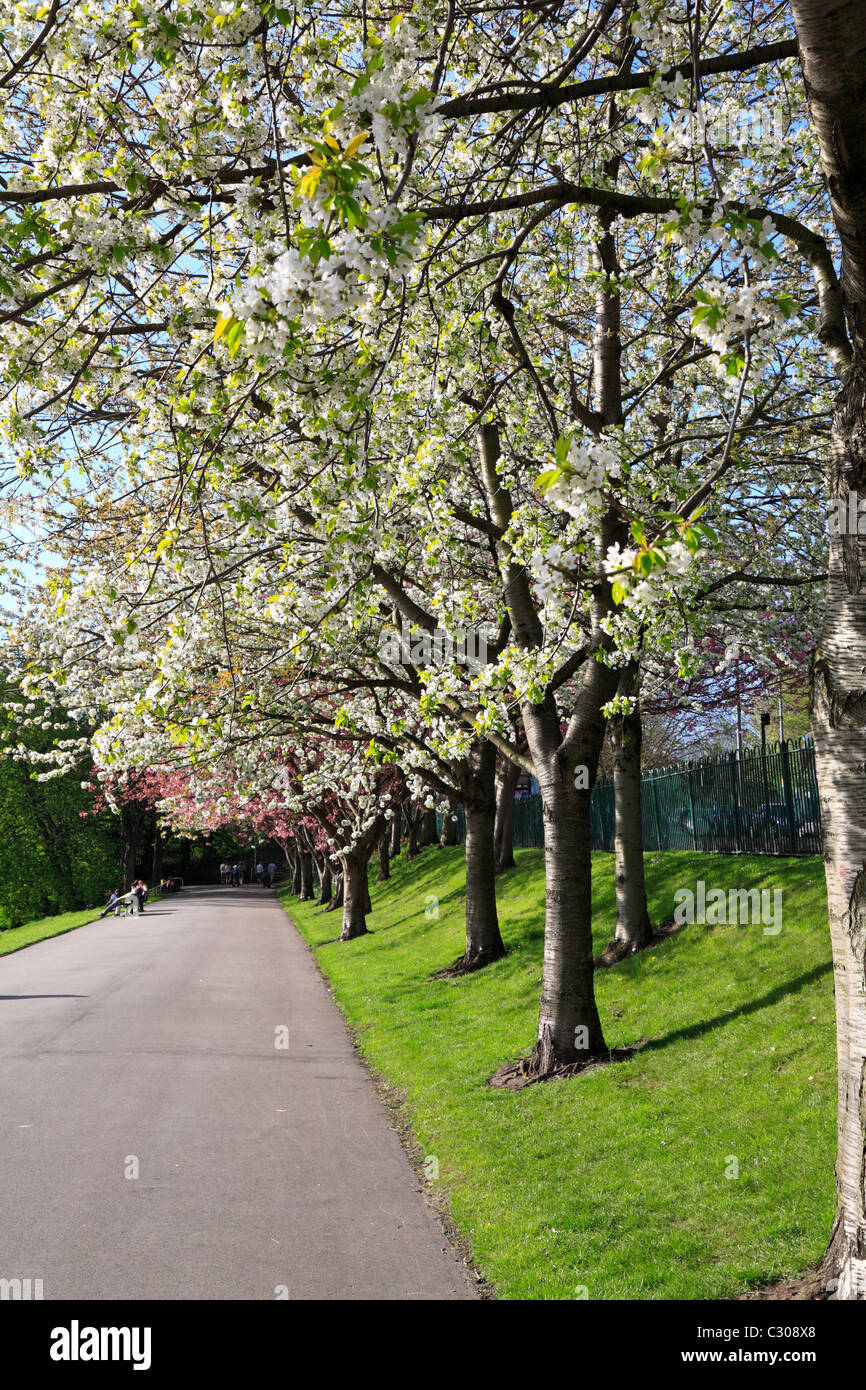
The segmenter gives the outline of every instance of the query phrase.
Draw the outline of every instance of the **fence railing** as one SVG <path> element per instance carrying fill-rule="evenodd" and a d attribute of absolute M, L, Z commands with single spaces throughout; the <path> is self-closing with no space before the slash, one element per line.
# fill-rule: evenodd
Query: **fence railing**
<path fill-rule="evenodd" d="M 644 847 L 650 850 L 694 850 L 719 853 L 747 853 L 769 855 L 809 855 L 822 853 L 822 837 L 814 749 L 809 738 L 744 749 L 740 757 L 735 751 L 646 772 L 640 781 Z M 611 779 L 597 782 L 591 802 L 593 848 L 612 850 L 614 846 L 614 793 Z"/>
<path fill-rule="evenodd" d="M 810 735 L 800 739 L 744 749 L 739 757 L 736 750 L 645 772 L 640 782 L 644 848 L 648 850 L 692 850 L 715 853 L 745 853 L 767 855 L 819 855 L 823 848 L 814 750 Z M 598 779 L 591 795 L 591 828 L 593 849 L 612 851 L 614 847 L 614 793 L 612 779 Z M 519 847 L 543 847 L 544 837 L 541 798 L 537 795 L 516 800 L 514 810 L 514 844 Z"/>

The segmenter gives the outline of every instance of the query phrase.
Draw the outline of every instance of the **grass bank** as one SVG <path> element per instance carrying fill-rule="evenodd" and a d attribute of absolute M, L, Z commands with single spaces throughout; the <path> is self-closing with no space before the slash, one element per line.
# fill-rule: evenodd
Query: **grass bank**
<path fill-rule="evenodd" d="M 94 920 L 102 908 L 91 908 L 48 917 L 0 932 L 0 956 L 7 954 L 45 939 L 73 930 Z"/>
<path fill-rule="evenodd" d="M 45 939 L 68 932 L 97 919 L 104 907 L 104 903 L 94 907 L 55 915 L 24 924 L 18 927 L 0 930 L 0 956 L 7 954 Z M 160 900 L 162 893 L 150 893 L 147 902 L 152 904 Z"/>
<path fill-rule="evenodd" d="M 822 862 L 662 853 L 646 856 L 648 889 L 654 921 L 672 916 L 675 889 L 692 886 L 782 889 L 783 923 L 779 934 L 765 934 L 760 926 L 688 926 L 655 949 L 598 974 L 596 992 L 609 1046 L 645 1043 L 631 1061 L 515 1092 L 492 1090 L 487 1079 L 502 1063 L 528 1054 L 534 1042 L 542 964 L 544 887 L 541 850 L 517 851 L 517 866 L 501 879 L 497 892 L 507 957 L 484 971 L 457 980 L 433 981 L 430 974 L 463 953 L 463 850 L 429 848 L 410 866 L 401 855 L 388 884 L 372 885 L 372 935 L 349 944 L 334 943 L 340 918 L 280 893 L 316 956 L 374 1071 L 404 1095 L 407 1115 L 456 1223 L 468 1241 L 479 1268 L 503 1299 L 727 1299 L 752 1286 L 794 1276 L 818 1260 L 828 1236 L 833 1208 L 835 1072 L 832 975 Z M 608 942 L 614 917 L 613 856 L 592 856 L 597 952 Z"/>

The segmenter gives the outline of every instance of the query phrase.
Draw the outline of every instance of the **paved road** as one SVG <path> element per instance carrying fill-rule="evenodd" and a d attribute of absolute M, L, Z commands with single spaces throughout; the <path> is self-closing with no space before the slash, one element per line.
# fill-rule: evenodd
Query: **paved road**
<path fill-rule="evenodd" d="M 0 1278 L 42 1279 L 44 1299 L 274 1299 L 282 1288 L 291 1299 L 466 1299 L 475 1292 L 420 1191 L 420 1185 L 306 948 L 270 892 L 252 887 L 200 889 L 150 905 L 142 917 L 111 917 L 0 959 Z M 280 1027 L 288 1027 L 288 1050 L 274 1046 Z"/>

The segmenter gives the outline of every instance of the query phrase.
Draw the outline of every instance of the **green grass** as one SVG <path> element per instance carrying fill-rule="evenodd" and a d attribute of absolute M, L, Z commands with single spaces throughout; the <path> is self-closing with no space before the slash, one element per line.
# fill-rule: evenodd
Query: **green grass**
<path fill-rule="evenodd" d="M 72 930 L 94 920 L 102 908 L 90 908 L 51 916 L 0 932 L 0 955 L 7 954 L 40 941 Z"/>
<path fill-rule="evenodd" d="M 463 851 L 433 849 L 408 866 L 403 855 L 394 863 L 391 883 L 372 886 L 372 935 L 351 943 L 333 943 L 340 918 L 280 894 L 323 967 L 364 1054 L 383 1081 L 405 1094 L 407 1115 L 424 1153 L 439 1160 L 439 1185 L 481 1271 L 507 1299 L 715 1299 L 797 1274 L 818 1261 L 829 1234 L 833 1208 L 835 1061 L 832 976 L 822 862 L 664 853 L 646 855 L 648 889 L 654 921 L 672 916 L 674 890 L 703 878 L 710 887 L 783 888 L 784 925 L 779 935 L 764 935 L 761 926 L 687 926 L 661 946 L 597 975 L 598 1004 L 609 1046 L 648 1042 L 630 1061 L 516 1092 L 491 1089 L 487 1078 L 503 1063 L 528 1054 L 535 1040 L 543 942 L 542 851 L 517 851 L 517 866 L 499 883 L 500 920 L 509 955 L 491 968 L 455 981 L 433 981 L 430 974 L 463 953 Z M 592 856 L 597 951 L 609 940 L 614 914 L 612 855 Z M 438 898 L 439 920 L 426 914 Z"/>
<path fill-rule="evenodd" d="M 7 954 L 45 939 L 68 932 L 97 919 L 105 904 L 95 907 L 51 916 L 15 927 L 0 931 L 0 956 Z M 159 901 L 161 894 L 151 892 L 148 898 L 149 905 Z"/>

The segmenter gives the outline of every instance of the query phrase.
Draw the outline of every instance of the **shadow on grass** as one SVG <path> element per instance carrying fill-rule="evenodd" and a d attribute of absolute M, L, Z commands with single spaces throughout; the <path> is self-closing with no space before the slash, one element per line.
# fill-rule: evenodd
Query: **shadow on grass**
<path fill-rule="evenodd" d="M 775 987 L 758 998 L 705 1021 L 674 1030 L 660 1038 L 649 1038 L 640 1049 L 643 1054 L 662 1049 L 678 1041 L 698 1039 L 716 1028 L 730 1023 L 738 1018 L 748 1016 L 782 1001 L 785 997 L 799 992 L 832 971 L 832 960 Z"/>

